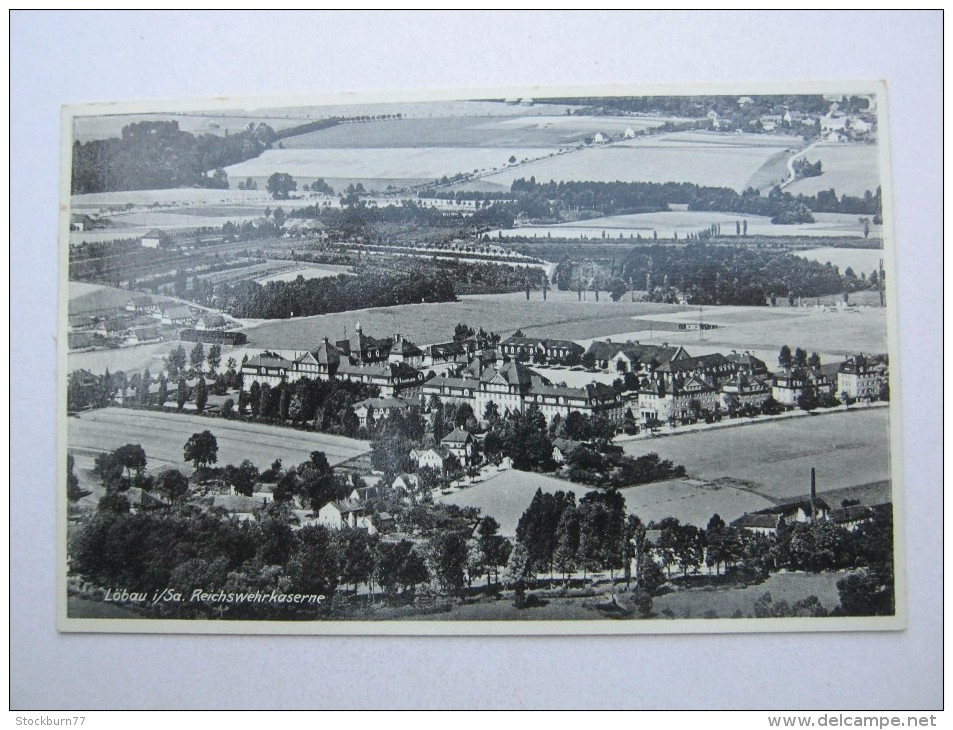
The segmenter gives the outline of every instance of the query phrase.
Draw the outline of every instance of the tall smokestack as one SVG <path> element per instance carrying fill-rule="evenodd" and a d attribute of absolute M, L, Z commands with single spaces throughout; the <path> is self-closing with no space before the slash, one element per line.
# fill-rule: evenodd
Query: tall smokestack
<path fill-rule="evenodd" d="M 816 507 L 816 472 L 814 467 L 811 467 L 811 478 L 810 501 L 810 522 L 815 523 Z"/>

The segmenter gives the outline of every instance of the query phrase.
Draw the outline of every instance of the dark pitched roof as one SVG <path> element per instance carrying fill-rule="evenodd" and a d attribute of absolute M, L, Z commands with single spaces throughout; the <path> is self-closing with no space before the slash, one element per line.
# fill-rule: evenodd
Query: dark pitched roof
<path fill-rule="evenodd" d="M 320 344 L 318 348 L 298 357 L 295 362 L 301 362 L 309 354 L 319 363 L 323 365 L 331 365 L 340 363 L 342 353 L 338 348 L 326 341 Z"/>
<path fill-rule="evenodd" d="M 416 345 L 412 342 L 402 337 L 398 336 L 394 341 L 390 350 L 391 354 L 398 354 L 404 357 L 418 357 L 423 355 L 423 351 Z"/>
<path fill-rule="evenodd" d="M 778 514 L 768 514 L 754 513 L 752 514 L 745 514 L 731 522 L 730 525 L 734 527 L 751 528 L 766 528 L 773 529 L 777 527 L 778 521 Z"/>
<path fill-rule="evenodd" d="M 557 438 L 552 441 L 554 447 L 564 454 L 568 454 L 577 448 L 584 445 L 584 442 L 580 441 L 562 438 Z"/>
<path fill-rule="evenodd" d="M 251 367 L 281 367 L 289 369 L 293 366 L 293 363 L 277 354 L 269 353 L 264 353 L 254 356 L 248 359 L 244 366 Z"/>
<path fill-rule="evenodd" d="M 472 435 L 464 429 L 458 427 L 441 439 L 441 443 L 465 443 L 470 440 L 472 440 Z"/>
<path fill-rule="evenodd" d="M 439 376 L 427 382 L 425 386 L 432 387 L 448 387 L 469 389 L 474 390 L 479 386 L 479 381 L 469 378 L 443 376 Z"/>
<path fill-rule="evenodd" d="M 718 367 L 729 363 L 728 359 L 723 355 L 719 353 L 714 353 L 706 355 L 684 358 L 676 360 L 669 360 L 655 369 L 660 372 L 683 372 L 691 370 Z"/>

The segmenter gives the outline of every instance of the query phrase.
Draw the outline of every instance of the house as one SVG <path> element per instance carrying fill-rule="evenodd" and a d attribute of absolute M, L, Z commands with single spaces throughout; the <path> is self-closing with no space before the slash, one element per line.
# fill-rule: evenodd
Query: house
<path fill-rule="evenodd" d="M 130 329 L 124 344 L 129 346 L 158 342 L 162 341 L 162 334 L 159 326 L 149 326 L 147 327 L 135 327 Z"/>
<path fill-rule="evenodd" d="M 157 312 L 159 308 L 151 296 L 145 295 L 138 295 L 130 298 L 127 302 L 125 306 L 126 311 L 132 312 L 136 314 L 148 314 Z"/>
<path fill-rule="evenodd" d="M 243 378 L 243 389 L 248 390 L 255 381 L 260 384 L 267 384 L 272 387 L 284 382 L 293 367 L 293 363 L 278 354 L 270 352 L 265 352 L 260 355 L 250 358 L 242 364 L 241 371 Z"/>
<path fill-rule="evenodd" d="M 416 368 L 422 366 L 424 358 L 424 352 L 413 343 L 399 335 L 395 333 L 388 357 L 388 362 L 394 364 L 405 363 Z"/>
<path fill-rule="evenodd" d="M 844 506 L 844 507 L 829 511 L 827 517 L 829 521 L 851 530 L 862 524 L 870 521 L 874 515 L 874 510 L 869 506 L 858 504 Z"/>
<path fill-rule="evenodd" d="M 145 248 L 157 249 L 166 246 L 170 240 L 169 235 L 155 227 L 145 234 L 143 236 L 140 240 L 140 245 Z"/>
<path fill-rule="evenodd" d="M 591 355 L 596 367 L 617 371 L 621 370 L 619 363 L 622 362 L 625 371 L 649 373 L 656 368 L 670 361 L 690 357 L 682 346 L 670 347 L 666 344 L 660 346 L 656 345 L 643 345 L 637 341 L 615 342 L 607 340 L 592 342 L 585 355 Z"/>
<path fill-rule="evenodd" d="M 513 336 L 502 342 L 500 348 L 504 355 L 524 361 L 535 361 L 540 358 L 546 361 L 578 361 L 585 352 L 585 348 L 570 340 L 521 337 Z"/>
<path fill-rule="evenodd" d="M 110 338 L 123 339 L 128 336 L 130 319 L 123 316 L 123 318 L 113 318 L 105 319 L 96 326 L 94 333 Z"/>
<path fill-rule="evenodd" d="M 160 316 L 162 324 L 182 325 L 191 323 L 193 316 L 191 311 L 187 306 L 181 305 L 170 305 L 162 307 Z"/>
<path fill-rule="evenodd" d="M 802 395 L 808 394 L 818 397 L 830 396 L 834 389 L 834 383 L 820 367 L 810 369 L 794 369 L 778 371 L 773 377 L 771 383 L 772 397 L 781 404 L 787 406 L 796 406 Z"/>
<path fill-rule="evenodd" d="M 259 498 L 236 494 L 220 494 L 213 497 L 211 505 L 212 509 L 222 509 L 241 520 L 255 521 L 255 512 L 267 504 L 267 498 Z"/>
<path fill-rule="evenodd" d="M 783 522 L 783 518 L 776 514 L 760 513 L 744 514 L 731 522 L 729 526 L 737 528 L 744 529 L 750 532 L 771 536 L 776 534 L 779 526 L 779 522 Z"/>
<path fill-rule="evenodd" d="M 457 427 L 453 431 L 442 438 L 440 444 L 445 450 L 456 457 L 461 465 L 465 467 L 471 466 L 475 461 L 475 456 L 476 450 L 473 436 L 463 428 Z"/>
<path fill-rule="evenodd" d="M 95 219 L 86 214 L 73 213 L 70 218 L 70 231 L 89 231 L 94 227 Z"/>
<path fill-rule="evenodd" d="M 351 337 L 335 342 L 336 348 L 354 364 L 378 363 L 388 359 L 394 341 L 387 339 L 378 339 L 364 334 L 359 321 L 355 327 L 355 332 Z"/>
<path fill-rule="evenodd" d="M 837 392 L 846 394 L 849 398 L 870 400 L 879 398 L 882 390 L 886 385 L 888 376 L 886 358 L 869 357 L 861 354 L 846 358 L 837 368 Z"/>
<path fill-rule="evenodd" d="M 439 473 L 443 473 L 449 453 L 449 452 L 442 448 L 426 448 L 424 449 L 413 449 L 410 454 L 411 459 L 415 462 L 418 470 L 427 467 L 433 469 Z"/>
<path fill-rule="evenodd" d="M 649 382 L 638 394 L 639 415 L 643 424 L 648 425 L 664 422 L 685 421 L 702 417 L 704 412 L 713 412 L 721 407 L 721 391 L 713 382 L 700 375 L 690 375 L 686 377 L 679 377 L 673 385 L 669 385 L 663 380 Z"/>
<path fill-rule="evenodd" d="M 404 492 L 413 492 L 419 487 L 419 477 L 415 474 L 401 474 L 396 477 L 391 485 L 393 489 Z"/>
<path fill-rule="evenodd" d="M 443 402 L 451 402 L 472 401 L 479 386 L 479 380 L 466 377 L 442 377 L 438 376 L 425 382 L 421 389 L 423 394 L 429 401 L 437 397 Z M 477 413 L 478 417 L 483 414 Z"/>
<path fill-rule="evenodd" d="M 464 361 L 468 358 L 464 343 L 459 341 L 452 341 L 452 342 L 429 345 L 424 348 L 424 353 L 421 365 L 423 367 L 429 367 Z"/>
<path fill-rule="evenodd" d="M 730 413 L 746 406 L 760 408 L 773 392 L 771 386 L 765 379 L 739 372 L 735 378 L 723 384 L 721 388 L 720 408 Z"/>
<path fill-rule="evenodd" d="M 575 410 L 585 416 L 602 416 L 614 423 L 621 423 L 624 415 L 624 398 L 615 389 L 607 385 L 594 381 L 581 387 L 571 387 L 534 381 L 531 389 L 525 399 L 526 405 L 535 404 L 548 421 L 557 415 L 564 419 Z"/>
<path fill-rule="evenodd" d="M 309 351 L 295 358 L 292 367 L 294 374 L 294 381 L 303 377 L 321 380 L 329 380 L 335 376 L 342 359 L 342 354 L 326 337 L 316 350 Z"/>
<path fill-rule="evenodd" d="M 734 375 L 738 371 L 739 363 L 733 362 L 719 352 L 695 357 L 684 357 L 668 361 L 652 370 L 651 377 L 657 383 L 663 383 L 667 388 L 674 389 L 680 388 L 682 384 L 692 378 L 707 382 L 716 387 L 723 381 Z"/>
<path fill-rule="evenodd" d="M 562 464 L 566 462 L 570 454 L 578 448 L 584 445 L 584 442 L 580 441 L 561 438 L 557 438 L 553 440 L 553 460 L 558 464 Z"/>
<path fill-rule="evenodd" d="M 199 319 L 196 325 L 196 329 L 204 331 L 211 330 L 221 330 L 228 326 L 228 321 L 222 314 L 216 313 L 209 313 Z"/>
<path fill-rule="evenodd" d="M 424 374 L 407 363 L 380 362 L 372 364 L 352 364 L 348 362 L 342 362 L 337 369 L 337 377 L 345 380 L 378 386 L 382 397 L 389 398 L 398 394 L 419 392 L 424 380 Z"/>
<path fill-rule="evenodd" d="M 376 486 L 365 486 L 363 487 L 355 487 L 350 494 L 348 499 L 353 502 L 363 504 L 378 495 L 378 491 Z"/>
<path fill-rule="evenodd" d="M 406 412 L 410 410 L 410 405 L 404 398 L 391 397 L 389 398 L 369 398 L 354 404 L 352 409 L 357 417 L 360 426 L 367 427 L 383 419 L 389 418 L 394 411 Z"/>
<path fill-rule="evenodd" d="M 377 531 L 370 518 L 366 513 L 363 505 L 351 499 L 345 500 L 335 500 L 325 505 L 318 511 L 317 520 L 318 524 L 337 530 L 347 527 L 365 529 L 371 534 L 376 534 Z"/>
<path fill-rule="evenodd" d="M 766 363 L 758 358 L 752 355 L 750 351 L 739 352 L 733 349 L 726 357 L 726 360 L 734 365 L 736 372 L 744 372 L 752 375 L 761 376 L 767 376 L 769 373 Z"/>

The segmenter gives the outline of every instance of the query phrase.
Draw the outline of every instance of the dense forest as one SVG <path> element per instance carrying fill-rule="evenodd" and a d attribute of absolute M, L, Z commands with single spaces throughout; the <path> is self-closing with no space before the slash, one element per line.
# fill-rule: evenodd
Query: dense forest
<path fill-rule="evenodd" d="M 198 187 L 228 188 L 228 180 L 222 168 L 256 157 L 271 146 L 276 138 L 274 130 L 262 123 L 254 125 L 237 134 L 222 136 L 210 133 L 197 136 L 179 129 L 178 121 L 145 121 L 127 125 L 118 139 L 93 140 L 84 144 L 76 140 L 73 147 L 72 194 L 200 186 Z M 205 173 L 210 170 L 216 171 L 210 176 Z"/>
<path fill-rule="evenodd" d="M 791 296 L 815 297 L 851 291 L 866 286 L 863 280 L 846 272 L 844 276 L 836 267 L 801 258 L 788 253 L 742 247 L 691 243 L 684 246 L 657 245 L 634 248 L 614 271 L 590 260 L 563 259 L 553 273 L 554 284 L 562 290 L 595 289 L 626 291 L 630 287 L 647 288 L 651 299 L 674 302 L 681 298 L 691 304 L 700 305 L 720 304 L 762 306 L 773 297 L 782 299 Z"/>

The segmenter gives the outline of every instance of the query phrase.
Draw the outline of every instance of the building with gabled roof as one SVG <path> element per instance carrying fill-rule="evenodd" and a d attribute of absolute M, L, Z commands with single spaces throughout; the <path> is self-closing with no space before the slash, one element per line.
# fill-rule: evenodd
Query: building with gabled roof
<path fill-rule="evenodd" d="M 357 365 L 342 361 L 337 370 L 337 377 L 348 381 L 377 386 L 382 397 L 391 397 L 399 394 L 419 392 L 424 380 L 424 374 L 420 371 L 406 363 L 399 363 L 381 362 L 370 364 Z"/>
<path fill-rule="evenodd" d="M 308 351 L 295 358 L 292 366 L 293 380 L 297 380 L 304 377 L 320 380 L 329 380 L 335 376 L 343 356 L 340 350 L 329 342 L 326 336 L 323 341 L 316 349 Z"/>
<path fill-rule="evenodd" d="M 140 240 L 140 245 L 145 248 L 157 249 L 166 245 L 170 239 L 168 234 L 156 228 L 154 228 L 144 234 Z"/>
<path fill-rule="evenodd" d="M 125 306 L 126 311 L 133 312 L 139 314 L 157 312 L 159 308 L 157 304 L 150 295 L 133 295 L 127 302 Z"/>
<path fill-rule="evenodd" d="M 274 387 L 286 381 L 295 364 L 276 353 L 266 351 L 250 358 L 241 364 L 241 371 L 243 378 L 243 389 L 248 390 L 253 383 L 265 384 Z"/>
<path fill-rule="evenodd" d="M 346 339 L 335 342 L 336 348 L 349 359 L 351 363 L 360 365 L 381 362 L 388 359 L 393 342 L 389 339 L 378 339 L 364 334 L 359 321 L 355 327 L 354 334 Z"/>
<path fill-rule="evenodd" d="M 561 464 L 565 463 L 571 453 L 581 446 L 586 445 L 581 441 L 562 438 L 556 438 L 552 440 L 553 448 L 553 459 L 557 464 Z"/>
<path fill-rule="evenodd" d="M 556 360 L 578 359 L 585 352 L 585 348 L 571 340 L 512 336 L 500 343 L 499 348 L 504 355 L 525 361 L 532 361 L 541 354 L 547 361 Z"/>
<path fill-rule="evenodd" d="M 859 354 L 846 358 L 837 368 L 837 393 L 845 393 L 849 398 L 858 399 L 875 399 L 880 397 L 881 391 L 887 382 L 888 370 L 885 356 L 877 358 Z"/>
<path fill-rule="evenodd" d="M 193 318 L 193 314 L 187 306 L 178 304 L 163 306 L 160 315 L 162 323 L 175 325 L 190 324 Z"/>
<path fill-rule="evenodd" d="M 474 463 L 476 450 L 473 436 L 465 429 L 458 427 L 442 438 L 440 442 L 441 447 L 456 457 L 462 466 L 467 467 Z"/>
<path fill-rule="evenodd" d="M 444 473 L 447 459 L 450 455 L 449 451 L 441 447 L 429 447 L 431 448 L 413 449 L 410 453 L 410 458 L 416 463 L 418 471 L 426 466 L 440 473 Z"/>
<path fill-rule="evenodd" d="M 421 367 L 424 359 L 424 352 L 412 342 L 406 339 L 399 334 L 395 334 L 393 338 L 391 347 L 388 356 L 389 363 L 405 363 L 414 367 Z"/>
<path fill-rule="evenodd" d="M 346 527 L 366 529 L 370 534 L 375 534 L 376 530 L 363 504 L 355 500 L 346 499 L 332 501 L 320 508 L 317 514 L 317 523 L 326 527 L 338 530 Z"/>
<path fill-rule="evenodd" d="M 374 398 L 368 398 L 354 404 L 352 409 L 357 417 L 360 426 L 367 427 L 371 424 L 390 417 L 393 412 L 407 412 L 411 407 L 407 400 L 399 397 L 378 397 Z"/>

